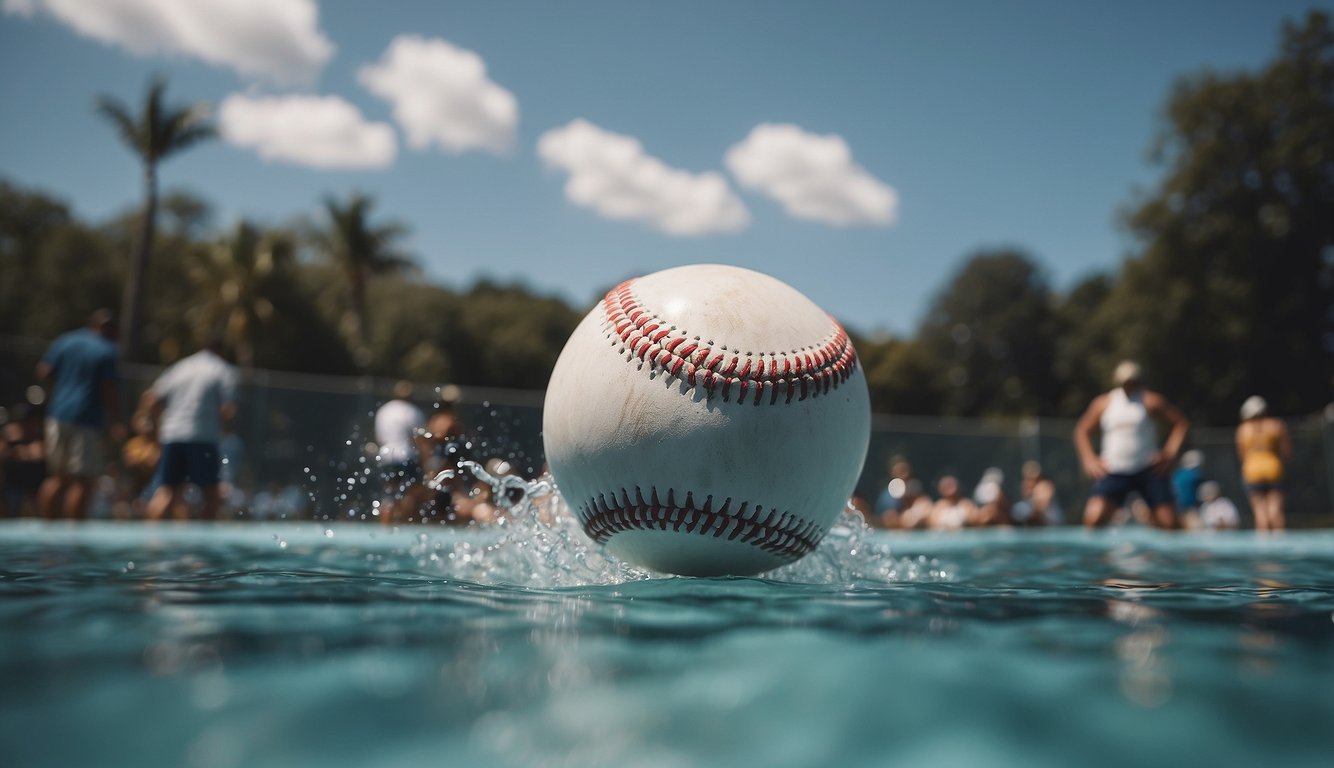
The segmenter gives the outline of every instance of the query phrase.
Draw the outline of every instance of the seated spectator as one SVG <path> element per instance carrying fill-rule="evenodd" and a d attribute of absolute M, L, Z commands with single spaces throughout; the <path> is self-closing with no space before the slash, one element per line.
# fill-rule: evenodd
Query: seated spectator
<path fill-rule="evenodd" d="M 895 527 L 903 529 L 914 529 L 925 528 L 929 525 L 933 508 L 933 502 L 926 493 L 920 480 L 916 478 L 910 478 L 904 484 L 904 489 L 898 503 L 900 510 L 894 518 L 882 518 L 882 523 L 889 527 Z M 893 525 L 888 524 L 892 521 Z"/>
<path fill-rule="evenodd" d="M 1030 526 L 1063 525 L 1065 521 L 1063 510 L 1056 495 L 1056 489 L 1054 483 L 1044 475 L 1041 464 L 1030 459 L 1022 467 L 1021 500 L 1014 505 L 1012 516 L 1016 524 Z"/>
<path fill-rule="evenodd" d="M 135 517 L 143 517 L 146 513 L 147 498 L 154 490 L 151 486 L 161 454 L 161 447 L 157 438 L 157 425 L 148 407 L 140 407 L 131 418 L 132 435 L 121 448 L 121 461 Z"/>
<path fill-rule="evenodd" d="M 1206 530 L 1237 530 L 1240 526 L 1240 515 L 1235 505 L 1227 497 L 1222 497 L 1219 483 L 1211 481 L 1206 481 L 1199 486 L 1199 495 L 1200 499 L 1199 512 L 1201 526 Z"/>
<path fill-rule="evenodd" d="M 1203 480 L 1203 468 L 1204 458 L 1202 452 L 1193 448 L 1182 455 L 1179 467 L 1173 472 L 1171 480 L 1173 493 L 1179 514 L 1186 515 L 1194 514 L 1199 505 L 1199 488 Z"/>
<path fill-rule="evenodd" d="M 1012 504 L 1003 487 L 1004 473 L 999 467 L 992 467 L 985 470 L 974 492 L 973 499 L 977 506 L 977 515 L 972 524 L 979 526 L 1008 526 L 1013 524 L 1011 513 Z"/>
<path fill-rule="evenodd" d="M 957 478 L 951 474 L 940 477 L 937 485 L 938 497 L 931 511 L 928 526 L 935 530 L 959 530 L 974 523 L 978 516 L 978 509 L 972 500 L 962 495 Z"/>
<path fill-rule="evenodd" d="M 887 528 L 900 528 L 899 518 L 906 507 L 903 502 L 908 482 L 913 479 L 912 467 L 904 457 L 897 455 L 890 458 L 887 467 L 889 479 L 887 484 L 876 499 L 873 516 L 868 517 L 869 521 Z"/>
<path fill-rule="evenodd" d="M 36 409 L 25 403 L 15 406 L 12 412 L 13 420 L 3 425 L 3 440 L 0 444 L 0 462 L 3 466 L 4 509 L 7 516 L 34 517 L 38 515 L 38 491 L 46 477 L 46 458 L 42 419 Z"/>

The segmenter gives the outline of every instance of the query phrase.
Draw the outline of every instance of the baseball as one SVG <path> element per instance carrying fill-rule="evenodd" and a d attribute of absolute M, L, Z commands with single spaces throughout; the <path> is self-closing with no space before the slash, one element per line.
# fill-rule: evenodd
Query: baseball
<path fill-rule="evenodd" d="M 626 281 L 609 292 L 572 333 L 556 363 L 545 398 L 543 427 L 545 452 L 558 489 L 587 534 L 620 558 L 653 571 L 699 576 L 756 574 L 797 560 L 815 547 L 846 506 L 862 468 L 869 440 L 870 409 L 865 379 L 849 337 L 835 320 L 798 291 L 767 275 L 731 266 L 693 264 Z"/>

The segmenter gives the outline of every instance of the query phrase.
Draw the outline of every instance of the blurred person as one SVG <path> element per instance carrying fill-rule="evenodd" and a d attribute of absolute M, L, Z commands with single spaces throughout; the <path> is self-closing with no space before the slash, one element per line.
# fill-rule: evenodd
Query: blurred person
<path fill-rule="evenodd" d="M 944 475 L 938 480 L 937 487 L 938 496 L 931 510 L 928 526 L 935 530 L 959 530 L 976 522 L 978 515 L 978 509 L 973 500 L 963 495 L 957 477 L 950 475 Z"/>
<path fill-rule="evenodd" d="M 222 508 L 230 512 L 243 509 L 247 503 L 248 495 L 243 479 L 245 471 L 245 448 L 244 443 L 229 421 L 224 421 L 222 427 L 223 431 L 219 443 L 219 452 L 221 459 L 219 478 L 219 492 Z"/>
<path fill-rule="evenodd" d="M 1291 440 L 1286 426 L 1282 420 L 1269 416 L 1265 399 L 1255 394 L 1243 402 L 1240 411 L 1241 422 L 1237 428 L 1235 438 L 1236 450 L 1241 463 L 1242 478 L 1255 519 L 1257 531 L 1277 531 L 1285 529 L 1284 463 L 1291 457 Z"/>
<path fill-rule="evenodd" d="M 39 514 L 38 495 L 47 473 L 45 449 L 41 416 L 33 406 L 22 402 L 12 409 L 12 420 L 3 425 L 3 439 L 0 443 L 0 463 L 3 467 L 4 507 L 6 516 L 21 517 L 33 517 Z"/>
<path fill-rule="evenodd" d="M 147 507 L 148 520 L 161 520 L 169 511 L 177 521 L 189 518 L 191 502 L 184 492 L 187 485 L 197 486 L 201 494 L 200 515 L 204 520 L 216 520 L 221 503 L 220 486 L 222 459 L 220 444 L 225 426 L 236 416 L 237 370 L 223 358 L 221 338 L 213 337 L 197 352 L 173 364 L 157 379 L 145 394 L 145 404 L 157 420 L 161 455 L 153 482 L 157 485 Z"/>
<path fill-rule="evenodd" d="M 1200 485 L 1199 492 L 1200 503 L 1199 508 L 1199 517 L 1201 527 L 1206 530 L 1237 530 L 1240 526 L 1240 514 L 1233 502 L 1222 496 L 1219 484 L 1213 481 L 1206 481 Z"/>
<path fill-rule="evenodd" d="M 426 480 L 431 482 L 424 492 L 423 514 L 429 514 L 445 522 L 456 521 L 457 515 L 454 506 L 454 497 L 468 492 L 468 479 L 458 471 L 460 462 L 471 458 L 471 444 L 465 424 L 456 409 L 460 395 L 459 388 L 453 384 L 441 387 L 431 414 L 427 419 L 424 431 L 419 434 L 416 439 Z M 455 475 L 436 484 L 433 479 L 446 468 L 456 470 Z"/>
<path fill-rule="evenodd" d="M 101 432 L 106 428 L 112 440 L 119 443 L 125 437 L 125 428 L 120 422 L 118 352 L 115 342 L 118 334 L 115 316 L 110 310 L 100 309 L 92 314 L 86 327 L 62 335 L 52 343 L 37 366 L 36 376 L 50 391 L 44 438 L 48 473 L 39 490 L 38 503 L 43 518 L 54 519 L 60 511 L 69 519 L 83 519 L 86 515 L 92 479 L 105 465 Z"/>
<path fill-rule="evenodd" d="M 1191 449 L 1182 454 L 1179 467 L 1173 472 L 1171 479 L 1174 497 L 1178 511 L 1184 518 L 1197 512 L 1199 504 L 1199 487 L 1204 480 L 1203 469 L 1204 460 L 1203 453 L 1197 449 Z"/>
<path fill-rule="evenodd" d="M 925 528 L 929 526 L 934 506 L 932 499 L 927 495 L 923 484 L 918 478 L 912 477 L 905 482 L 903 492 L 898 501 L 899 511 L 893 521 L 894 525 L 886 527 L 896 527 L 902 529 L 912 529 Z"/>
<path fill-rule="evenodd" d="M 977 507 L 977 513 L 972 524 L 979 526 L 1009 526 L 1013 524 L 1012 513 L 1012 503 L 1003 486 L 1004 472 L 998 467 L 991 467 L 985 470 L 974 491 L 973 499 Z"/>
<path fill-rule="evenodd" d="M 507 489 L 504 484 L 505 478 L 513 477 L 517 478 L 518 474 L 509 462 L 498 457 L 493 457 L 485 462 L 483 468 L 486 473 L 501 482 L 501 492 L 508 494 L 506 498 L 497 498 L 497 488 L 480 478 L 473 482 L 467 496 L 455 503 L 460 516 L 481 523 L 489 523 L 494 522 L 504 515 L 506 510 L 522 497 L 520 491 L 518 496 L 513 495 L 516 489 Z"/>
<path fill-rule="evenodd" d="M 383 486 L 383 495 L 379 509 L 381 522 L 386 525 L 414 520 L 425 500 L 426 487 L 423 483 L 423 470 L 417 441 L 426 424 L 425 416 L 419 408 L 410 401 L 414 392 L 412 383 L 402 379 L 394 385 L 391 399 L 380 406 L 375 415 L 374 428 L 378 450 L 376 458 Z"/>
<path fill-rule="evenodd" d="M 150 492 L 161 454 L 161 450 L 157 435 L 157 426 L 147 398 L 141 398 L 140 404 L 131 418 L 132 434 L 122 447 L 121 461 L 136 516 L 146 516 L 146 494 Z"/>
<path fill-rule="evenodd" d="M 1076 424 L 1074 438 L 1084 471 L 1094 482 L 1084 511 L 1084 524 L 1090 527 L 1104 526 L 1124 503 L 1131 492 L 1137 493 L 1150 508 L 1152 524 L 1163 529 L 1177 528 L 1176 510 L 1167 476 L 1189 431 L 1189 423 L 1183 414 L 1161 395 L 1145 388 L 1141 383 L 1142 369 L 1134 361 L 1122 361 L 1114 371 L 1115 388 L 1095 398 Z M 1165 420 L 1171 427 L 1166 443 L 1159 449 L 1154 419 Z M 1101 451 L 1095 452 L 1091 444 L 1094 430 L 1101 430 Z"/>
<path fill-rule="evenodd" d="M 1063 525 L 1065 521 L 1063 510 L 1056 495 L 1055 484 L 1044 475 L 1041 464 L 1033 459 L 1025 462 L 1022 468 L 1021 497 L 1012 510 L 1012 516 L 1016 524 L 1030 526 Z"/>
<path fill-rule="evenodd" d="M 877 497 L 874 509 L 874 521 L 886 529 L 899 527 L 899 517 L 904 508 L 903 499 L 908 483 L 913 477 L 912 465 L 902 456 L 896 455 L 891 457 L 887 463 L 888 479 L 887 484 Z"/>

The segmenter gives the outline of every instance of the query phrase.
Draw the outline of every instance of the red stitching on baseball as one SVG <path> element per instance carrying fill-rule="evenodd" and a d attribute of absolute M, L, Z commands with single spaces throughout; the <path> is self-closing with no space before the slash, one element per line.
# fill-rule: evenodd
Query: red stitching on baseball
<path fill-rule="evenodd" d="M 845 330 L 830 316 L 833 334 L 819 346 L 785 352 L 761 353 L 722 349 L 715 354 L 712 341 L 704 343 L 656 316 L 640 303 L 633 291 L 634 280 L 627 280 L 608 292 L 603 301 L 610 338 L 617 339 L 632 356 L 692 386 L 703 386 L 710 398 L 719 390 L 723 400 L 743 403 L 750 394 L 755 405 L 762 403 L 767 390 L 769 404 L 776 404 L 781 389 L 785 403 L 825 395 L 849 379 L 859 364 L 855 351 Z M 766 367 L 765 356 L 771 359 Z"/>
<path fill-rule="evenodd" d="M 599 544 L 604 544 L 616 533 L 627 530 L 653 530 L 678 532 L 695 533 L 744 542 L 791 562 L 803 556 L 816 547 L 825 533 L 818 525 L 790 512 L 770 509 L 744 502 L 732 513 L 732 500 L 729 496 L 715 511 L 713 495 L 708 495 L 700 505 L 688 491 L 684 500 L 678 504 L 675 489 L 667 489 L 665 501 L 656 487 L 651 487 L 647 500 L 641 487 L 636 486 L 633 499 L 626 488 L 587 499 L 577 510 L 580 523 L 587 534 Z"/>

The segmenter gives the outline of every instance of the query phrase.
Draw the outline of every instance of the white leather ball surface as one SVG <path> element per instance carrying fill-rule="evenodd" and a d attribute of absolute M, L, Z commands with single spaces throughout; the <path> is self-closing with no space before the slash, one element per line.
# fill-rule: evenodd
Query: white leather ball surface
<path fill-rule="evenodd" d="M 750 575 L 797 560 L 815 547 L 845 507 L 862 469 L 869 439 L 869 402 L 864 376 L 848 336 L 835 320 L 799 292 L 770 276 L 731 266 L 693 264 L 629 280 L 614 289 L 581 321 L 559 356 L 546 394 L 543 426 L 546 457 L 562 496 L 588 535 L 618 557 L 651 570 L 686 575 Z"/>

